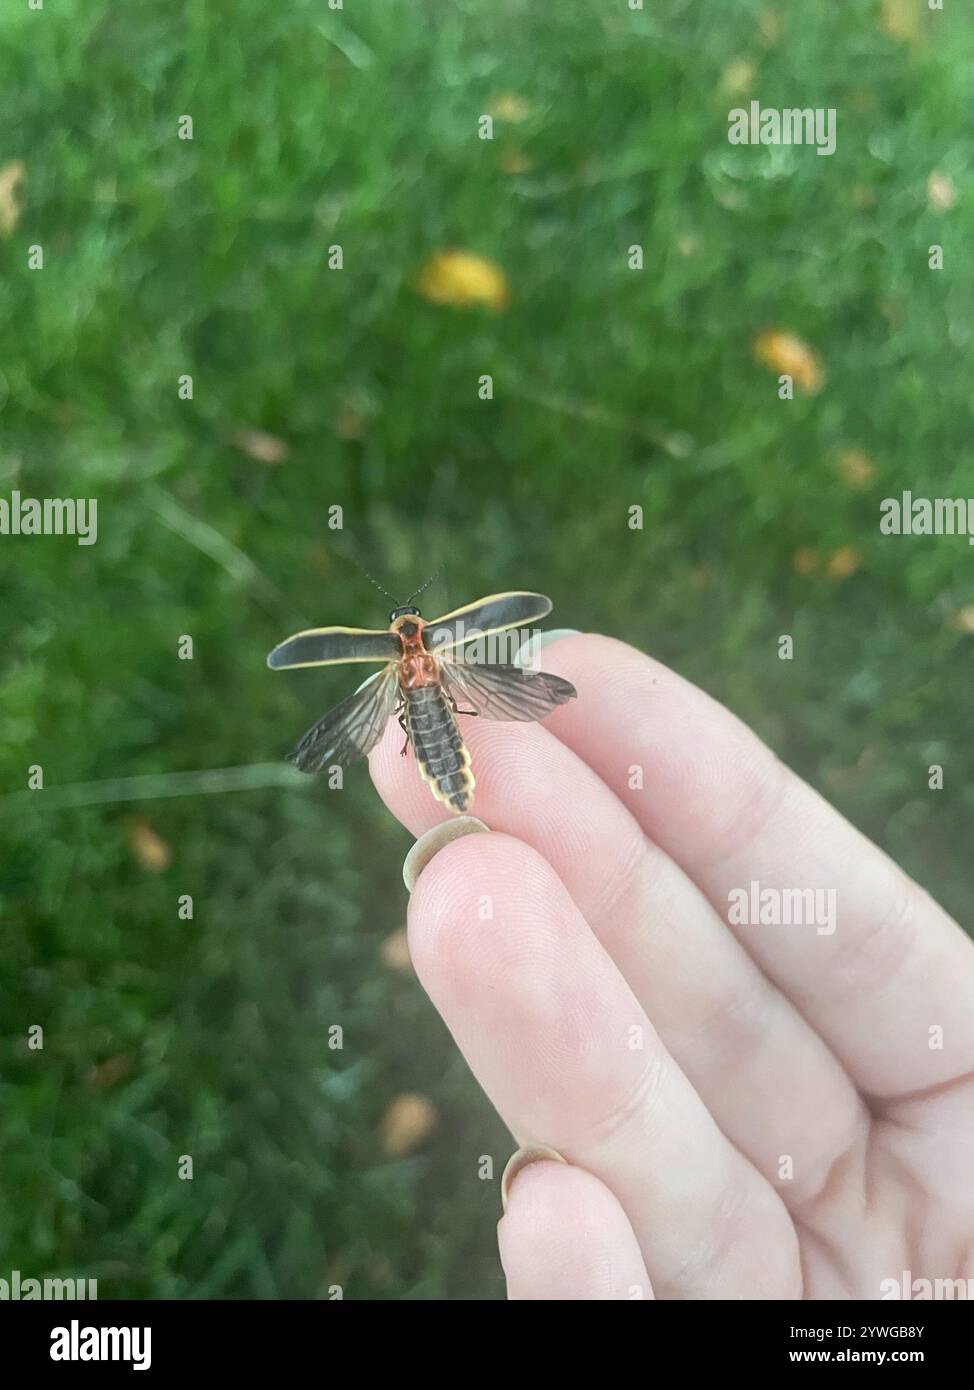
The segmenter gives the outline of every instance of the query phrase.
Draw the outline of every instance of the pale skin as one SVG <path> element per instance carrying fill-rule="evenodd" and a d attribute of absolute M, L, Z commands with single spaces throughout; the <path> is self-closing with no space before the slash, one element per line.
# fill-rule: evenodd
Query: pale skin
<path fill-rule="evenodd" d="M 539 665 L 574 682 L 579 695 L 539 726 L 460 718 L 478 780 L 472 813 L 491 828 L 449 843 L 424 867 L 408 904 L 409 945 L 416 972 L 477 1078 L 519 1145 L 548 1145 L 566 1159 L 533 1162 L 515 1175 L 498 1235 L 510 1298 L 881 1298 L 884 1280 L 974 1278 L 974 944 L 932 898 L 785 766 L 725 708 L 651 658 L 609 638 L 575 634 L 544 648 Z M 754 880 L 775 887 L 836 887 L 837 927 L 829 936 L 811 926 L 729 925 L 728 894 Z M 422 782 L 392 723 L 371 759 L 373 779 L 393 813 L 416 837 L 450 816 Z M 926 769 L 917 767 L 917 795 L 925 794 Z"/>

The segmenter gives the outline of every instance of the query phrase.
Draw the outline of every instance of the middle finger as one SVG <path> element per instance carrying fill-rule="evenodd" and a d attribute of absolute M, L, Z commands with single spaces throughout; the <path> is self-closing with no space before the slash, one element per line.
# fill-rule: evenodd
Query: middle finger
<path fill-rule="evenodd" d="M 673 860 L 646 838 L 632 815 L 586 764 L 561 742 L 537 726 L 464 721 L 477 776 L 475 812 L 489 824 L 534 846 L 549 862 L 628 983 L 665 1043 L 725 1132 L 787 1200 L 798 1205 L 819 1191 L 837 1155 L 844 1152 L 864 1121 L 860 1098 L 825 1044 L 753 962 L 700 891 Z M 413 757 L 400 758 L 397 737 L 388 736 L 372 759 L 373 778 L 391 809 L 417 835 L 448 816 L 419 779 Z"/>

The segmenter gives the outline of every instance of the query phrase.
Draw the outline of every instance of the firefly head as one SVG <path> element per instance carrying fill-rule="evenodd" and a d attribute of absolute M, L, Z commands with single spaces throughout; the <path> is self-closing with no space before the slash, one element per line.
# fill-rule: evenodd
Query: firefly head
<path fill-rule="evenodd" d="M 390 623 L 395 622 L 400 618 L 406 616 L 410 616 L 421 617 L 421 612 L 419 608 L 411 605 L 401 605 L 393 610 L 389 616 Z"/>

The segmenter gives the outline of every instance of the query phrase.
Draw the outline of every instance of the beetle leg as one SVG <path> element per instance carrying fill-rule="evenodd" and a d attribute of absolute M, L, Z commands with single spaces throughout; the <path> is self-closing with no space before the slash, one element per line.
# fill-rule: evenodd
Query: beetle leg
<path fill-rule="evenodd" d="M 454 699 L 450 696 L 450 702 L 454 713 L 475 716 L 479 715 L 479 711 L 473 710 L 461 710 Z"/>
<path fill-rule="evenodd" d="M 405 757 L 408 750 L 410 739 L 405 716 L 405 706 L 403 705 L 398 709 L 397 713 L 398 721 L 405 735 L 405 739 L 401 752 L 401 756 Z"/>

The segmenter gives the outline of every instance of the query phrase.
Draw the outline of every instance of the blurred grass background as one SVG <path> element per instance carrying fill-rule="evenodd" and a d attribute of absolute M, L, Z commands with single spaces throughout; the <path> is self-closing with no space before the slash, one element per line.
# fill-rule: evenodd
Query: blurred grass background
<path fill-rule="evenodd" d="M 409 842 L 357 768 L 341 795 L 269 768 L 355 678 L 346 670 L 271 677 L 264 653 L 287 633 L 310 624 L 383 625 L 388 606 L 343 556 L 354 555 L 395 592 L 409 592 L 442 562 L 427 613 L 509 586 L 550 592 L 557 623 L 626 637 L 722 698 L 963 920 L 970 922 L 974 591 L 971 551 L 962 538 L 884 538 L 877 527 L 883 496 L 974 496 L 971 431 L 971 15 L 905 0 L 824 5 L 585 2 L 324 3 L 131 6 L 67 0 L 0 18 L 1 167 L 23 162 L 22 204 L 0 245 L 0 495 L 98 497 L 99 541 L 0 537 L 0 908 L 0 1271 L 98 1277 L 102 1297 L 303 1297 L 501 1297 L 494 1237 L 500 1171 L 511 1146 L 410 972 L 389 963 L 405 911 L 399 866 Z M 838 151 L 729 146 L 727 112 L 756 98 L 765 106 L 835 106 Z M 71 807 L 58 789 L 82 782 L 251 764 L 251 787 Z M 420 291 L 424 265 L 450 247 L 487 259 L 505 277 L 507 305 L 434 303 Z M 799 376 L 825 384 L 784 403 L 754 341 L 772 329 L 799 338 Z M 427 1099 L 412 1133 L 387 1112 L 404 1093 Z M 23 793 L 32 763 L 44 765 L 45 791 Z M 945 789 L 927 790 L 929 764 L 945 765 Z M 779 634 L 795 637 L 795 661 L 777 659 Z M 478 140 L 478 118 L 494 111 L 494 140 Z M 44 1051 L 27 1050 L 29 1025 L 45 1027 Z M 179 1155 L 194 1156 L 194 1181 L 177 1180 Z M 927 269 L 932 243 L 945 246 L 945 270 Z M 195 660 L 176 659 L 181 634 L 193 636 Z M 44 246 L 44 270 L 26 268 L 32 244 Z M 193 921 L 178 919 L 179 895 L 193 895 Z M 480 1156 L 493 1156 L 494 1181 L 477 1179 Z M 181 115 L 193 116 L 193 140 L 176 138 Z"/>

